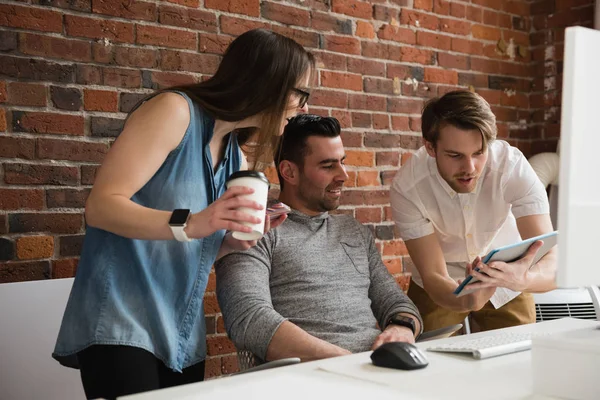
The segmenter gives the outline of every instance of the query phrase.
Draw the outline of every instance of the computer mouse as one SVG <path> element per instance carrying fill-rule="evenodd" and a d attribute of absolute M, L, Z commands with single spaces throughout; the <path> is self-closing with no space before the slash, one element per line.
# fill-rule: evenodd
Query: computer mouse
<path fill-rule="evenodd" d="M 388 342 L 377 348 L 371 355 L 371 359 L 374 365 L 381 367 L 391 368 L 405 370 L 410 370 L 423 368 L 428 365 L 428 361 L 424 354 L 419 348 L 412 344 L 403 342 Z"/>

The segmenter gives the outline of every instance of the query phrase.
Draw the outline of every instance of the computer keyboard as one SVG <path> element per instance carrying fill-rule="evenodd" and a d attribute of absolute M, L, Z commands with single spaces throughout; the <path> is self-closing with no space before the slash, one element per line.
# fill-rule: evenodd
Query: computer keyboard
<path fill-rule="evenodd" d="M 532 341 L 532 337 L 546 336 L 549 333 L 499 333 L 499 334 L 470 339 L 467 337 L 463 340 L 458 341 L 450 344 L 442 344 L 429 347 L 427 351 L 442 352 L 471 353 L 475 359 L 483 359 L 527 350 L 531 349 Z"/>

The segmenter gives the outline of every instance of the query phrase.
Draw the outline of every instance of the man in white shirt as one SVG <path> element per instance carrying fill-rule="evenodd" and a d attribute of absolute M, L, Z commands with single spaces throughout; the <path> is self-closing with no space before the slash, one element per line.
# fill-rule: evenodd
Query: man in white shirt
<path fill-rule="evenodd" d="M 480 95 L 467 91 L 455 91 L 428 102 L 422 114 L 422 129 L 425 145 L 415 153 L 396 175 L 391 188 L 391 201 L 394 219 L 414 265 L 408 295 L 420 310 L 426 331 L 461 322 L 469 313 L 481 330 L 486 330 L 535 322 L 535 308 L 531 292 L 544 292 L 555 288 L 556 248 L 552 249 L 536 265 L 530 265 L 542 242 L 535 242 L 523 258 L 512 263 L 496 262 L 485 265 L 480 259 L 492 248 L 553 231 L 545 189 L 521 152 L 504 141 L 496 140 L 496 120 L 488 104 Z M 457 297 L 453 293 L 462 279 L 469 274 L 481 280 L 469 287 L 480 289 L 468 295 Z M 473 271 L 477 266 L 482 272 Z"/>

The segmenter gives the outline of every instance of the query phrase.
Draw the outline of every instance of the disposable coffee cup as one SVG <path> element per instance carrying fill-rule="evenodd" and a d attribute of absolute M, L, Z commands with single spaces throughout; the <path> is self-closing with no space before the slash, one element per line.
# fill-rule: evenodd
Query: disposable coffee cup
<path fill-rule="evenodd" d="M 237 186 L 242 186 L 254 189 L 254 193 L 241 196 L 241 197 L 255 201 L 263 206 L 263 210 L 258 210 L 251 208 L 247 208 L 243 207 L 238 210 L 260 218 L 261 222 L 257 224 L 253 224 L 248 222 L 241 223 L 252 228 L 252 233 L 234 231 L 232 236 L 239 240 L 259 240 L 263 235 L 266 216 L 266 208 L 269 186 L 269 182 L 265 175 L 261 172 L 255 171 L 239 171 L 232 174 L 226 181 L 226 187 L 229 188 Z"/>

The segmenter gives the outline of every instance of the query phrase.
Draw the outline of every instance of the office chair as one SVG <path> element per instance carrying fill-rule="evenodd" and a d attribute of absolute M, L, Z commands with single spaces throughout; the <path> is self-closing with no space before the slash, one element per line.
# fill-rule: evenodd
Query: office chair
<path fill-rule="evenodd" d="M 288 358 L 266 362 L 265 363 L 248 350 L 238 350 L 237 353 L 240 371 L 231 375 L 237 375 L 245 373 L 254 372 L 274 368 L 301 363 L 301 358 Z"/>

